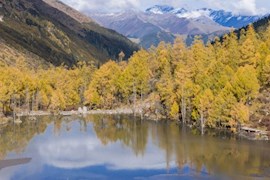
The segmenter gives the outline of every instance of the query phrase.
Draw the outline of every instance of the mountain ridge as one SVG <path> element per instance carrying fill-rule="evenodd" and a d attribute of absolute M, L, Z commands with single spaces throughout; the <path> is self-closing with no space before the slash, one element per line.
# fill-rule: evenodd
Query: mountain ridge
<path fill-rule="evenodd" d="M 15 47 L 15 46 L 19 46 L 30 51 L 30 52 L 39 56 L 50 63 L 56 65 L 60 65 L 63 63 L 69 66 L 75 65 L 78 61 L 88 61 L 96 64 L 100 64 L 110 59 L 117 59 L 120 52 L 123 51 L 128 59 L 134 51 L 138 50 L 138 46 L 133 43 L 124 36 L 119 34 L 114 31 L 100 26 L 91 19 L 59 1 L 55 0 L 10 0 L 0 0 L 0 13 L 3 17 L 3 21 L 0 24 L 0 37 Z"/>
<path fill-rule="evenodd" d="M 70 7 L 65 4 L 61 1 L 57 0 L 43 0 L 44 2 L 57 9 L 60 11 L 64 12 L 65 13 L 71 17 L 72 17 L 76 20 L 81 23 L 89 23 L 94 21 L 89 17 Z"/>
<path fill-rule="evenodd" d="M 145 10 L 149 13 L 166 14 L 174 14 L 180 18 L 182 18 L 195 19 L 200 17 L 203 16 L 207 17 L 211 19 L 215 22 L 223 26 L 227 27 L 240 28 L 246 26 L 246 25 L 254 22 L 265 16 L 266 15 L 260 15 L 252 16 L 242 15 L 238 14 L 238 15 L 232 13 L 224 10 L 215 10 L 208 8 L 202 8 L 194 10 L 188 10 L 184 8 L 175 8 L 171 6 L 163 5 L 156 5 Z"/>
<path fill-rule="evenodd" d="M 168 43 L 172 43 L 177 36 L 181 36 L 185 39 L 187 44 L 190 45 L 197 34 L 203 37 L 204 41 L 212 40 L 216 36 L 220 36 L 229 32 L 232 30 L 241 28 L 264 17 L 265 16 L 250 16 L 236 15 L 231 12 L 228 12 L 224 10 L 215 10 L 207 8 L 203 8 L 195 10 L 188 10 L 184 8 L 174 8 L 173 6 L 163 5 L 155 5 L 155 6 L 148 8 L 144 11 L 136 11 L 132 10 L 121 12 L 106 14 L 98 13 L 100 14 L 89 14 L 93 19 L 101 25 L 108 28 L 113 29 L 118 32 L 135 41 L 145 48 L 148 48 L 152 45 L 157 46 L 162 41 Z"/>
<path fill-rule="evenodd" d="M 139 39 L 140 43 L 144 48 L 148 48 L 152 45 L 157 46 L 159 42 L 164 41 L 168 43 L 172 43 L 176 36 L 198 35 L 205 34 L 220 34 L 220 32 L 228 32 L 231 28 L 224 27 L 206 18 L 204 19 L 192 19 L 180 18 L 173 14 L 153 14 L 145 12 L 139 11 L 131 11 L 127 12 L 122 12 L 106 14 L 89 14 L 93 19 L 101 25 L 108 28 L 113 29 L 118 32 L 130 38 Z"/>

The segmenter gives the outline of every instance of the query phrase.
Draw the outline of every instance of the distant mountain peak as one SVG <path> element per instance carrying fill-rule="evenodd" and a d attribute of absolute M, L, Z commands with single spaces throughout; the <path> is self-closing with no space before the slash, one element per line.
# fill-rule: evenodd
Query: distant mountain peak
<path fill-rule="evenodd" d="M 231 12 L 223 10 L 215 10 L 208 8 L 202 8 L 194 10 L 188 10 L 184 8 L 175 8 L 170 6 L 164 5 L 156 5 L 146 10 L 147 13 L 158 14 L 171 14 L 176 16 L 180 18 L 182 18 L 201 21 L 201 20 L 205 21 L 205 20 L 209 19 L 223 26 L 227 27 L 240 28 L 256 21 L 263 17 L 264 16 L 252 16 L 240 15 L 236 15 Z"/>
<path fill-rule="evenodd" d="M 174 13 L 180 18 L 195 19 L 203 17 L 206 17 L 211 19 L 210 16 L 211 10 L 207 9 L 197 9 L 199 10 L 187 11 L 180 13 Z"/>
<path fill-rule="evenodd" d="M 175 8 L 171 6 L 165 5 L 156 5 L 154 6 L 147 9 L 146 8 L 146 12 L 156 14 L 163 14 L 173 12 L 171 11 L 175 10 Z"/>
<path fill-rule="evenodd" d="M 208 8 L 203 8 L 194 10 L 190 10 L 190 8 L 186 8 L 180 7 L 180 8 L 164 5 L 156 5 L 143 11 L 126 11 L 110 14 L 104 14 L 90 15 L 94 20 L 100 24 L 110 29 L 112 29 L 122 34 L 136 42 L 143 47 L 148 48 L 152 45 L 158 45 L 159 42 L 163 41 L 167 43 L 172 43 L 177 35 L 178 36 L 186 37 L 187 44 L 191 43 L 194 36 L 198 35 L 202 35 L 203 39 L 206 41 L 216 36 L 219 36 L 231 30 L 231 27 L 236 28 L 245 26 L 255 21 L 257 17 L 247 17 L 234 15 L 233 13 L 222 10 L 215 10 Z"/>
<path fill-rule="evenodd" d="M 180 14 L 188 12 L 188 10 L 184 8 L 177 8 L 171 11 L 171 12 L 175 14 Z"/>

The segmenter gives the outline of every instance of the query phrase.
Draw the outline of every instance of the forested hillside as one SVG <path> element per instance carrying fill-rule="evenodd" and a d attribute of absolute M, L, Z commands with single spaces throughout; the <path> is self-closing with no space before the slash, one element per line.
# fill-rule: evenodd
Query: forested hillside
<path fill-rule="evenodd" d="M 112 109 L 123 105 L 134 106 L 145 105 L 144 113 L 150 113 L 159 118 L 164 117 L 182 121 L 186 123 L 195 123 L 209 127 L 228 127 L 234 130 L 238 124 L 250 124 L 267 126 L 269 113 L 269 92 L 270 74 L 270 28 L 258 35 L 254 30 L 252 25 L 246 31 L 242 30 L 240 40 L 234 32 L 223 37 L 222 42 L 217 37 L 215 43 L 204 44 L 198 37 L 191 47 L 187 47 L 181 39 L 177 39 L 173 45 L 162 43 L 157 47 L 149 50 L 141 50 L 133 55 L 127 62 L 122 61 L 118 62 L 110 61 L 103 65 L 99 69 L 83 64 L 79 64 L 75 67 L 70 69 L 63 67 L 52 67 L 48 69 L 31 69 L 19 59 L 16 66 L 1 65 L 0 85 L 1 109 L 4 114 L 22 109 L 35 110 L 51 110 L 56 111 L 74 108 L 82 104 L 87 105 L 91 109 Z"/>
<path fill-rule="evenodd" d="M 118 59 L 118 54 L 122 51 L 124 52 L 127 58 L 132 55 L 133 51 L 139 50 L 137 46 L 125 37 L 111 30 L 101 27 L 91 19 L 57 0 L 0 0 L 0 41 L 14 49 L 23 56 L 27 60 L 29 64 L 32 63 L 28 58 L 37 57 L 47 62 L 46 64 L 61 65 L 62 63 L 71 66 L 75 64 L 79 61 L 91 62 L 97 64 L 102 64 L 108 59 Z M 44 64 L 41 60 L 35 64 Z M 15 55 L 9 51 L 11 56 Z M 9 50 L 5 48 L 6 52 Z"/>
<path fill-rule="evenodd" d="M 250 117 L 256 115 L 262 103 L 257 99 L 261 91 L 267 89 L 269 82 L 270 63 L 269 62 L 269 29 L 261 36 L 257 35 L 251 25 L 246 32 L 242 31 L 240 39 L 233 33 L 225 36 L 222 43 L 217 39 L 214 44 L 209 43 L 206 45 L 198 38 L 191 47 L 186 47 L 182 40 L 177 39 L 173 46 L 162 43 L 156 48 L 149 51 L 141 51 L 135 54 L 129 61 L 129 62 L 122 71 L 123 66 L 106 64 L 94 74 L 94 79 L 90 84 L 90 90 L 87 94 L 86 98 L 89 102 L 100 108 L 109 107 L 120 99 L 123 102 L 130 101 L 132 102 L 141 98 L 148 102 L 154 103 L 160 114 L 173 119 L 180 119 L 184 122 L 196 122 L 202 126 L 215 127 L 229 127 L 234 128 L 241 123 L 249 123 Z M 107 77 L 104 72 L 109 72 L 110 70 L 114 72 L 122 72 L 119 78 L 116 73 L 111 77 Z M 100 82 L 105 82 L 103 78 L 112 80 L 105 84 L 110 87 L 103 89 L 104 85 L 99 86 Z"/>

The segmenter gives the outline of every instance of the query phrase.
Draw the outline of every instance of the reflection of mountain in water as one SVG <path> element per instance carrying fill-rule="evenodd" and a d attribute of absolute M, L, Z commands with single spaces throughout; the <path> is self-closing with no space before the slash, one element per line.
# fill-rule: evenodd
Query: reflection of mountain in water
<path fill-rule="evenodd" d="M 18 159 L 2 160 L 0 162 L 0 170 L 7 167 L 15 166 L 29 163 L 31 160 L 31 158 L 21 158 L 23 159 Z"/>

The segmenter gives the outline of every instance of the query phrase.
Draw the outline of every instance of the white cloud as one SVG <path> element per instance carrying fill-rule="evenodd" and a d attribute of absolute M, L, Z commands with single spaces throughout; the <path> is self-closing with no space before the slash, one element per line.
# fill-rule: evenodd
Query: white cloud
<path fill-rule="evenodd" d="M 188 7 L 192 9 L 200 8 L 204 7 L 218 9 L 223 9 L 229 11 L 231 11 L 236 14 L 249 15 L 262 14 L 267 12 L 267 9 L 270 13 L 270 5 L 269 0 L 225 0 L 227 1 L 221 0 L 183 0 L 179 1 L 173 0 L 60 0 L 77 9 L 85 12 L 88 11 L 120 11 L 124 9 L 133 8 L 139 8 L 143 10 L 151 6 L 158 4 L 164 4 L 171 5 L 177 7 Z"/>
<path fill-rule="evenodd" d="M 15 175 L 19 174 L 22 179 L 33 176 L 38 173 L 43 173 L 45 165 L 46 166 L 68 170 L 84 168 L 93 166 L 103 166 L 109 170 L 159 170 L 167 168 L 167 158 L 164 150 L 161 149 L 153 143 L 148 143 L 143 155 L 136 155 L 132 149 L 133 148 L 126 147 L 119 141 L 113 143 L 109 143 L 105 148 L 102 143 L 91 130 L 86 133 L 78 133 L 80 126 L 78 123 L 72 122 L 72 124 L 67 125 L 73 128 L 69 131 L 65 131 L 66 124 L 62 124 L 62 130 L 58 136 L 53 135 L 53 128 L 51 124 L 46 130 L 45 134 L 35 137 L 35 140 L 31 141 L 26 151 L 19 156 L 22 157 L 32 157 L 32 160 L 27 164 L 21 167 L 20 166 L 16 166 L 4 169 L 1 169 L 0 174 L 1 180 L 14 179 Z M 170 168 L 175 168 L 178 166 L 174 160 L 170 162 Z M 91 177 L 96 176 L 96 179 L 101 179 L 103 174 L 91 174 Z M 14 159 L 14 155 L 10 155 L 9 159 Z M 92 129 L 92 124 L 86 127 Z M 175 159 L 175 155 L 170 158 Z M 22 177 L 21 172 L 25 172 Z M 147 142 L 150 142 L 150 136 Z M 91 173 L 95 172 L 87 172 Z"/>
<path fill-rule="evenodd" d="M 79 10 L 84 11 L 103 11 L 101 12 L 108 11 L 120 11 L 124 9 L 137 8 L 143 10 L 144 10 L 154 5 L 171 5 L 175 7 L 193 7 L 197 8 L 201 7 L 198 5 L 202 5 L 203 1 L 199 2 L 195 0 L 184 0 L 180 1 L 170 0 L 60 0 L 63 2 Z"/>
<path fill-rule="evenodd" d="M 118 11 L 123 9 L 132 8 L 139 8 L 140 6 L 140 1 L 136 0 L 89 0 L 61 0 L 65 3 L 79 10 L 84 11 Z"/>
<path fill-rule="evenodd" d="M 250 14 L 248 13 L 253 14 L 257 14 L 257 9 L 256 5 L 255 0 L 239 0 L 238 2 L 234 4 L 234 8 L 240 12 L 238 13 Z"/>
<path fill-rule="evenodd" d="M 123 149 L 119 142 L 113 144 L 109 144 L 105 149 L 100 141 L 93 137 L 81 138 L 82 137 L 72 138 L 61 137 L 56 139 L 48 141 L 45 141 L 37 147 L 39 155 L 46 164 L 59 168 L 69 169 L 89 167 L 90 166 L 107 165 L 107 169 L 120 170 L 149 169 L 162 169 L 166 167 L 166 161 L 165 156 L 160 156 L 163 152 L 158 148 L 154 146 L 148 147 L 144 155 L 144 157 L 136 156 L 132 150 L 128 148 Z M 176 165 L 174 163 L 173 167 Z"/>
<path fill-rule="evenodd" d="M 228 10 L 226 11 L 231 11 L 236 14 L 247 15 L 253 15 L 266 13 L 266 11 L 263 7 L 259 6 L 260 4 L 255 1 L 257 0 L 228 0 L 224 1 L 220 0 L 203 0 L 207 5 L 209 7 L 214 8 Z M 260 1 L 265 1 L 266 5 L 267 3 L 266 0 L 262 0 Z M 270 6 L 268 5 L 267 4 L 266 7 L 269 6 L 268 9 Z"/>

